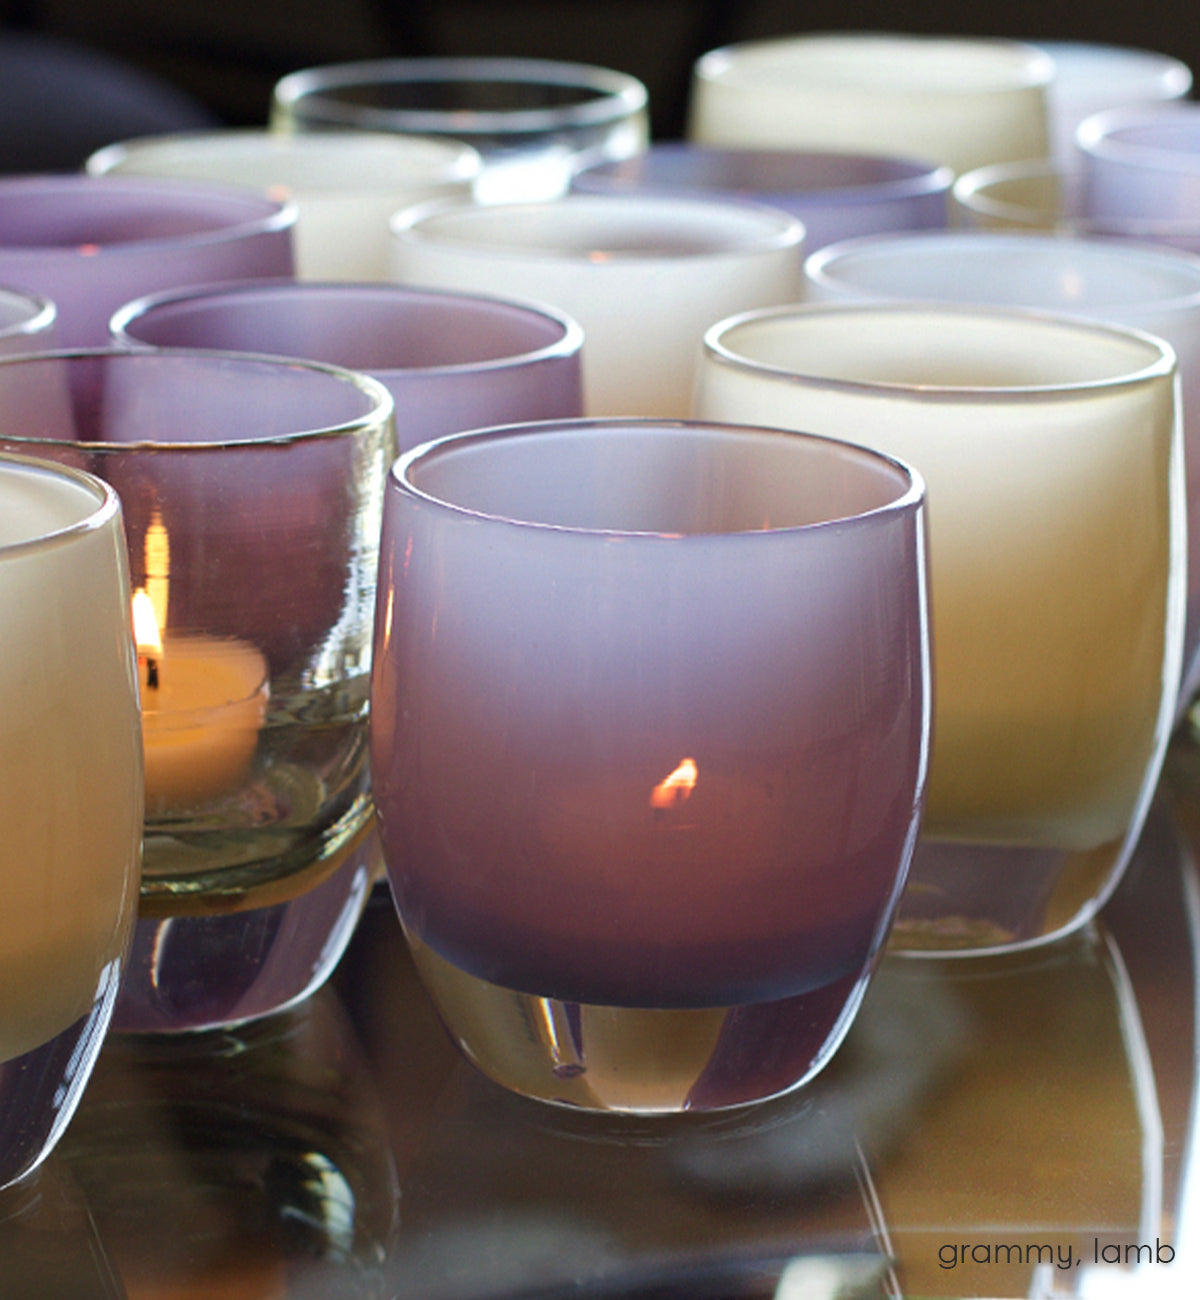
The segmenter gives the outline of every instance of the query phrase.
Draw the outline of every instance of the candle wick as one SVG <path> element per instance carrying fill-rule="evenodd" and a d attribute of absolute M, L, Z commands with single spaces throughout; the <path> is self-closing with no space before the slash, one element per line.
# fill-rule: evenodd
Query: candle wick
<path fill-rule="evenodd" d="M 158 662 L 156 658 L 151 656 L 146 656 L 146 669 L 147 687 L 150 689 L 158 689 L 159 685 L 159 675 Z"/>

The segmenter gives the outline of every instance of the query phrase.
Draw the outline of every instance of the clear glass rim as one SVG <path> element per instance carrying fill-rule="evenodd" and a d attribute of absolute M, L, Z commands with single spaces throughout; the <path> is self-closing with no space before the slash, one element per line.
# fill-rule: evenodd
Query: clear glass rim
<path fill-rule="evenodd" d="M 216 301 L 257 297 L 278 298 L 282 306 L 288 297 L 322 296 L 351 298 L 364 297 L 396 301 L 398 307 L 403 300 L 477 306 L 552 323 L 562 331 L 558 338 L 543 346 L 482 361 L 420 366 L 369 367 L 370 373 L 421 376 L 472 374 L 494 370 L 503 370 L 579 355 L 584 345 L 583 328 L 570 316 L 552 305 L 396 283 L 327 281 L 304 281 L 276 278 L 270 279 L 226 282 L 159 291 L 125 304 L 110 318 L 110 331 L 121 345 L 156 351 L 221 351 L 217 349 L 165 347 L 147 343 L 128 334 L 129 326 L 160 307 L 191 302 Z"/>
<path fill-rule="evenodd" d="M 900 302 L 870 302 L 806 303 L 759 309 L 732 316 L 708 328 L 703 339 L 704 360 L 771 381 L 829 391 L 899 397 L 918 402 L 1025 402 L 1085 395 L 1131 388 L 1173 375 L 1177 356 L 1169 343 L 1145 331 L 1036 309 L 994 307 L 915 300 Z M 976 385 L 941 385 L 912 382 L 839 378 L 775 365 L 742 354 L 729 344 L 727 336 L 744 327 L 831 315 L 938 317 L 948 324 L 954 319 L 977 321 L 984 318 L 1025 330 L 1030 326 L 1139 343 L 1148 356 L 1144 365 L 1125 373 L 1050 384 Z"/>
<path fill-rule="evenodd" d="M 103 146 L 88 157 L 84 169 L 89 176 L 153 178 L 157 173 L 122 169 L 122 162 L 172 155 L 174 151 L 228 146 L 239 159 L 261 157 L 265 165 L 271 158 L 287 159 L 288 155 L 323 155 L 331 152 L 391 156 L 398 165 L 410 166 L 415 160 L 431 169 L 416 176 L 364 178 L 363 191 L 392 189 L 397 180 L 424 182 L 434 179 L 472 181 L 482 169 L 482 157 L 469 143 L 442 136 L 429 137 L 376 130 L 348 130 L 332 137 L 325 133 L 288 134 L 265 127 L 251 126 L 176 132 L 135 137 Z M 314 193 L 325 192 L 329 187 L 271 178 L 270 183 L 293 184 Z M 161 178 L 185 182 L 191 178 L 172 173 Z"/>
<path fill-rule="evenodd" d="M 115 192 L 163 194 L 184 198 L 189 195 L 227 201 L 232 207 L 240 205 L 245 209 L 243 218 L 182 234 L 86 243 L 88 255 L 107 258 L 152 252 L 157 249 L 200 246 L 234 241 L 258 234 L 285 233 L 294 228 L 299 214 L 295 200 L 272 198 L 246 188 L 183 179 L 128 175 L 98 176 L 82 173 L 0 177 L 0 203 L 8 196 L 27 191 L 36 196 L 44 196 L 46 204 L 55 208 L 64 192 L 74 196 L 90 194 L 98 185 Z M 5 243 L 0 236 L 0 253 L 6 260 L 20 257 L 39 258 L 49 254 L 79 256 L 81 246 L 78 242 L 37 244 Z"/>
<path fill-rule="evenodd" d="M 1141 169 L 1190 175 L 1200 172 L 1200 102 L 1168 101 L 1148 106 L 1129 106 L 1103 110 L 1084 119 L 1077 128 L 1076 139 L 1080 151 L 1099 162 L 1111 162 Z M 1196 146 L 1194 150 L 1171 149 L 1156 145 L 1134 144 L 1122 138 L 1121 133 L 1129 129 L 1167 127 L 1174 121 L 1184 121 L 1194 125 Z"/>
<path fill-rule="evenodd" d="M 994 56 L 993 67 L 1006 75 L 941 87 L 914 80 L 887 86 L 887 90 L 921 94 L 932 99 L 984 96 L 999 90 L 1046 89 L 1054 79 L 1053 58 L 1035 44 L 997 36 L 966 36 L 850 30 L 809 32 L 742 41 L 708 51 L 696 61 L 693 71 L 694 81 L 743 86 L 770 58 L 797 52 L 819 60 L 835 47 L 860 58 L 876 50 L 933 50 L 936 45 L 960 56 L 967 54 Z M 869 79 L 840 81 L 823 78 L 813 88 L 820 94 L 837 89 L 849 91 L 869 85 Z M 864 65 L 862 72 L 878 72 L 878 64 L 871 70 Z M 765 89 L 779 93 L 779 87 L 769 86 Z"/>
<path fill-rule="evenodd" d="M 0 440 L 9 446 L 33 449 L 75 447 L 103 456 L 137 453 L 203 454 L 299 445 L 358 436 L 394 419 L 394 400 L 385 385 L 370 376 L 331 364 L 275 355 L 212 349 L 102 347 L 79 349 L 65 349 L 0 356 L 0 368 L 48 363 L 103 362 L 146 365 L 165 361 L 184 361 L 190 364 L 221 362 L 243 368 L 301 371 L 322 375 L 359 390 L 372 406 L 355 418 L 321 428 L 255 438 L 197 441 L 140 440 L 125 442 L 86 441 L 80 442 L 2 434 Z"/>
<path fill-rule="evenodd" d="M 881 254 L 891 265 L 904 256 L 935 250 L 938 263 L 947 263 L 956 255 L 986 256 L 989 249 L 1016 253 L 1036 250 L 1096 261 L 1097 265 L 1140 267 L 1176 277 L 1180 290 L 1168 296 L 1145 298 L 1120 304 L 1127 307 L 1183 312 L 1200 311 L 1200 255 L 1191 255 L 1181 250 L 1168 250 L 1157 245 L 1079 237 L 1066 241 L 1055 233 L 951 230 L 921 230 L 862 236 L 833 243 L 814 251 L 805 261 L 805 275 L 815 283 L 839 291 L 836 264 L 844 258 L 851 264 L 858 254 Z M 896 295 L 867 291 L 878 302 L 898 300 Z M 1050 306 L 1028 310 L 1054 311 Z M 1183 289 L 1185 279 L 1191 287 Z"/>
<path fill-rule="evenodd" d="M 618 122 L 647 110 L 648 92 L 644 84 L 633 75 L 597 66 L 563 61 L 504 57 L 452 57 L 379 59 L 325 65 L 293 71 L 279 80 L 273 89 L 272 103 L 284 112 L 303 102 L 316 109 L 311 118 L 328 123 L 369 123 L 399 125 L 416 133 L 427 131 L 464 137 L 510 132 L 534 133 Z M 342 105 L 335 98 L 337 90 L 374 84 L 438 82 L 464 84 L 477 81 L 567 87 L 593 93 L 593 98 L 577 104 L 546 108 L 455 111 Z"/>
<path fill-rule="evenodd" d="M 0 561 L 21 557 L 62 546 L 99 531 L 108 526 L 120 511 L 119 499 L 116 491 L 105 481 L 85 471 L 55 462 L 50 462 L 0 448 L 0 469 L 10 465 L 51 478 L 66 479 L 89 491 L 95 500 L 95 508 L 76 522 L 23 541 L 8 543 L 0 542 Z"/>
<path fill-rule="evenodd" d="M 454 249 L 461 254 L 522 259 L 543 259 L 575 264 L 682 263 L 751 255 L 802 247 L 805 232 L 802 220 L 781 209 L 743 199 L 654 194 L 609 194 L 577 192 L 555 199 L 487 205 L 455 199 L 437 199 L 397 211 L 389 221 L 392 238 Z M 602 239 L 604 231 L 613 231 L 612 214 L 632 214 L 635 205 L 640 218 L 668 237 L 679 234 L 681 218 L 711 216 L 741 218 L 747 231 L 755 227 L 754 237 L 717 242 L 700 249 L 678 251 L 616 247 Z M 546 212 L 565 233 L 569 220 L 580 233 L 594 232 L 601 237 L 592 248 L 549 239 L 524 243 L 493 241 L 473 228 L 498 222 L 505 224 L 527 212 Z M 439 227 L 462 216 L 464 231 L 445 234 Z M 602 261 L 595 256 L 601 250 L 605 255 Z"/>
<path fill-rule="evenodd" d="M 613 170 L 629 164 L 650 163 L 657 157 L 685 157 L 690 154 L 719 161 L 725 158 L 793 163 L 799 173 L 807 160 L 864 165 L 884 164 L 904 169 L 904 173 L 883 179 L 831 185 L 824 188 L 802 189 L 779 185 L 759 190 L 738 192 L 734 197 L 739 200 L 751 199 L 769 205 L 773 196 L 791 196 L 813 206 L 840 203 L 871 203 L 949 193 L 954 177 L 951 167 L 907 158 L 836 151 L 796 150 L 757 148 L 740 149 L 685 141 L 665 141 L 653 143 L 643 154 L 621 160 L 608 160 L 580 171 L 573 184 L 583 183 L 579 189 L 590 192 L 589 177 L 605 183 Z M 650 176 L 643 180 L 611 181 L 615 191 L 640 190 L 648 194 L 709 195 L 723 193 L 719 184 L 709 185 L 691 181 L 679 183 Z"/>
<path fill-rule="evenodd" d="M 636 538 L 667 545 L 803 534 L 843 527 L 920 509 L 927 493 L 924 478 L 915 467 L 889 454 L 857 444 L 810 433 L 765 426 L 731 424 L 700 419 L 677 420 L 648 417 L 585 417 L 499 426 L 443 436 L 404 451 L 390 466 L 388 487 L 446 514 L 539 534 L 560 534 L 595 539 Z M 811 523 L 726 532 L 701 532 L 681 534 L 651 531 L 588 527 L 517 518 L 465 507 L 416 487 L 409 475 L 419 464 L 484 443 L 537 439 L 550 433 L 597 433 L 603 430 L 654 437 L 663 432 L 711 432 L 732 438 L 798 439 L 830 450 L 844 459 L 883 468 L 896 482 L 896 495 L 880 505 L 857 513 L 835 514 Z"/>
<path fill-rule="evenodd" d="M 28 315 L 5 326 L 0 326 L 0 338 L 10 339 L 28 335 L 40 334 L 52 327 L 57 318 L 57 307 L 50 299 L 38 294 L 10 287 L 0 287 L 0 303 L 11 303 L 16 306 L 26 305 L 31 309 Z"/>

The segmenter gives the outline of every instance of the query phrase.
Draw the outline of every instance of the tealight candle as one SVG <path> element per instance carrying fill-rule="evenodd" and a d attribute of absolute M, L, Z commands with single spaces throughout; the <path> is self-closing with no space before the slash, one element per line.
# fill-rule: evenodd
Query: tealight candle
<path fill-rule="evenodd" d="M 264 721 L 269 691 L 267 665 L 264 656 L 249 643 L 232 638 L 185 636 L 160 638 L 149 595 L 140 589 L 133 599 L 134 626 L 138 648 L 145 762 L 147 811 L 154 816 L 211 803 L 239 788 L 248 772 Z"/>

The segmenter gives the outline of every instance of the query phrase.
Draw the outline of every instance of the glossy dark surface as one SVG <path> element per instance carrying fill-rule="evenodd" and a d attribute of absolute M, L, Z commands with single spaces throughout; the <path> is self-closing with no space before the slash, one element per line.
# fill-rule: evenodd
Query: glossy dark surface
<path fill-rule="evenodd" d="M 245 1030 L 175 1041 L 110 1038 L 68 1135 L 35 1179 L 0 1199 L 0 1292 L 10 1297 L 287 1297 L 415 1297 L 452 1300 L 571 1296 L 743 1300 L 747 1297 L 1097 1295 L 1162 1296 L 1196 1265 L 1195 1227 L 1182 1200 L 1190 1180 L 1195 1077 L 1195 848 L 1200 842 L 1200 750 L 1176 743 L 1160 803 L 1120 889 L 1095 927 L 1034 953 L 1001 959 L 887 959 L 838 1057 L 812 1085 L 786 1100 L 718 1117 L 642 1121 L 576 1114 L 525 1101 L 494 1088 L 456 1054 L 417 982 L 387 896 L 377 893 L 334 980 L 300 1009 Z M 1138 1246 L 1176 1262 L 1137 1277 L 1109 1260 Z M 1020 1249 L 1020 1263 L 1003 1260 L 997 1246 Z"/>

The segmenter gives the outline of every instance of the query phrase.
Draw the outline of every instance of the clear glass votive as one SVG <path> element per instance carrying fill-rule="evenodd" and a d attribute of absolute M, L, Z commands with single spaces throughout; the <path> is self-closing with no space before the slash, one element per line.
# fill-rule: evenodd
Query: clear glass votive
<path fill-rule="evenodd" d="M 1188 609 L 1178 716 L 1182 717 L 1200 684 L 1200 259 L 1176 250 L 1123 242 L 994 231 L 954 231 L 937 234 L 905 234 L 848 241 L 819 251 L 806 261 L 807 297 L 816 300 L 914 300 L 1031 308 L 1064 313 L 1147 331 L 1166 340 L 1175 351 L 1181 386 L 1188 510 Z"/>
<path fill-rule="evenodd" d="M 575 174 L 572 189 L 590 193 L 643 193 L 749 200 L 781 208 L 801 220 L 805 231 L 805 248 L 809 252 L 835 240 L 886 231 L 945 227 L 953 173 L 947 168 L 907 159 L 858 154 L 712 148 L 685 142 L 658 143 L 631 159 L 598 164 Z"/>
<path fill-rule="evenodd" d="M 278 81 L 272 95 L 271 126 L 284 132 L 358 129 L 450 138 L 472 145 L 485 163 L 475 189 L 481 202 L 554 198 L 566 191 L 573 171 L 591 162 L 627 157 L 645 148 L 648 141 L 648 94 L 642 82 L 625 73 L 587 65 L 539 59 L 496 57 L 488 58 L 405 58 L 335 64 L 295 71 Z"/>
<path fill-rule="evenodd" d="M 53 303 L 41 296 L 0 287 L 0 355 L 5 355 L 53 347 L 56 309 Z"/>
<path fill-rule="evenodd" d="M 843 150 L 923 159 L 960 173 L 989 163 L 1046 156 L 1048 144 L 1047 92 L 1055 69 L 1050 55 L 1032 46 L 1000 39 L 922 36 L 896 33 L 824 32 L 744 42 L 707 52 L 693 68 L 687 136 L 698 143 L 739 148 Z"/>
<path fill-rule="evenodd" d="M 1155 336 L 1063 316 L 992 307 L 921 304 L 818 303 L 737 317 L 709 331 L 696 411 L 705 419 L 754 421 L 863 442 L 912 462 L 928 481 L 935 679 L 935 738 L 924 824 L 892 941 L 896 949 L 969 952 L 1011 949 L 1048 940 L 1080 927 L 1107 899 L 1125 867 L 1147 812 L 1174 719 L 1180 684 L 1186 593 L 1186 505 L 1175 357 L 1168 344 Z"/>
<path fill-rule="evenodd" d="M 388 388 L 396 402 L 398 445 L 402 450 L 446 434 L 496 424 L 578 416 L 582 413 L 581 329 L 575 321 L 549 308 L 481 296 L 420 290 L 392 284 L 300 283 L 289 280 L 204 287 L 152 295 L 118 310 L 112 324 L 114 339 L 123 345 L 263 352 L 323 362 L 370 374 Z"/>
<path fill-rule="evenodd" d="M 89 475 L 5 453 L 0 455 L 0 760 L 0 827 L 4 848 L 4 903 L 0 920 L 0 1189 L 29 1174 L 52 1149 L 75 1111 L 107 1030 L 127 956 L 137 900 L 143 797 L 142 754 L 134 650 L 129 628 L 130 583 L 117 494 Z"/>
<path fill-rule="evenodd" d="M 1191 69 L 1180 60 L 1164 53 L 1122 46 L 1079 41 L 1035 41 L 1035 45 L 1054 60 L 1054 74 L 1047 91 L 1050 116 L 1051 157 L 1061 166 L 1072 169 L 1078 162 L 1075 138 L 1078 127 L 1086 118 L 1106 109 L 1184 99 L 1189 94 L 1193 79 Z"/>
<path fill-rule="evenodd" d="M 95 350 L 0 360 L 0 446 L 92 470 L 115 488 L 123 504 L 134 594 L 132 610 L 138 650 L 146 781 L 143 873 L 133 961 L 124 974 L 113 1027 L 143 1030 L 198 1029 L 254 1018 L 294 1001 L 323 980 L 339 958 L 368 891 L 376 864 L 364 858 L 374 823 L 365 745 L 370 643 L 384 474 L 394 450 L 391 395 L 368 377 L 316 364 L 221 353 Z"/>
<path fill-rule="evenodd" d="M 502 295 L 549 304 L 577 320 L 584 330 L 583 375 L 585 413 L 590 416 L 643 416 L 683 418 L 688 412 L 703 332 L 707 326 L 738 310 L 795 301 L 802 286 L 803 226 L 787 213 L 756 204 L 696 198 L 625 194 L 573 194 L 551 202 L 493 205 L 429 204 L 398 214 L 393 221 L 393 278 L 406 285 Z"/>
<path fill-rule="evenodd" d="M 535 1098 L 587 1109 L 645 1113 L 728 1108 L 792 1089 L 821 1069 L 850 1023 L 888 932 L 916 832 L 924 782 L 929 715 L 922 482 L 908 467 L 857 447 L 769 430 L 683 423 L 581 420 L 481 431 L 430 443 L 401 457 L 388 477 L 372 684 L 371 759 L 382 840 L 397 907 L 423 980 L 464 1053 L 496 1081 Z"/>
<path fill-rule="evenodd" d="M 241 190 L 228 190 L 200 183 L 150 178 L 49 175 L 0 177 L 0 284 L 44 296 L 56 306 L 55 345 L 64 348 L 103 346 L 108 342 L 108 320 L 118 307 L 141 294 L 184 285 L 261 276 L 291 276 L 294 271 L 292 232 L 296 218 L 296 205 Z"/>
<path fill-rule="evenodd" d="M 303 280 L 385 280 L 388 272 L 389 218 L 399 209 L 436 198 L 470 197 L 482 161 L 469 145 L 448 139 L 434 140 L 393 134 L 346 131 L 333 136 L 313 134 L 288 136 L 262 129 L 243 128 L 146 137 L 110 145 L 88 158 L 87 171 L 94 175 L 137 175 L 208 181 L 266 191 L 271 198 L 291 198 L 299 209 L 294 232 L 296 275 Z"/>

